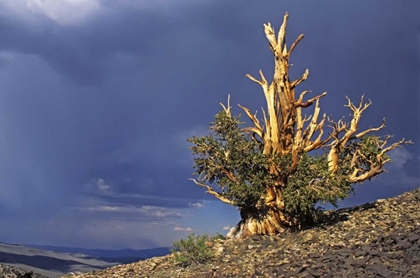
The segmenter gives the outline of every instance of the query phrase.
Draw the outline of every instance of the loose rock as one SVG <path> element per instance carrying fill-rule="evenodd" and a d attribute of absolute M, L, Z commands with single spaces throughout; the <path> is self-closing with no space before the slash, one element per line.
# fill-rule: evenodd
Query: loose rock
<path fill-rule="evenodd" d="M 137 278 L 145 277 L 315 277 L 420 277 L 420 188 L 396 197 L 350 208 L 334 210 L 326 212 L 326 220 L 320 225 L 304 231 L 292 232 L 285 232 L 274 237 L 264 236 L 255 236 L 242 240 L 217 240 L 211 248 L 218 254 L 206 264 L 190 266 L 186 268 L 181 268 L 174 263 L 172 255 L 154 258 L 127 265 L 120 265 L 100 271 L 73 276 L 82 278 L 123 277 Z"/>

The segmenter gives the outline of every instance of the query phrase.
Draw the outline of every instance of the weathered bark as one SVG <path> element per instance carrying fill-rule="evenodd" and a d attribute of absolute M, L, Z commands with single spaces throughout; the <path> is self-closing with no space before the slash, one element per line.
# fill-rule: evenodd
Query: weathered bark
<path fill-rule="evenodd" d="M 270 187 L 265 195 L 264 204 L 260 207 L 248 207 L 240 208 L 240 213 L 241 219 L 237 225 L 232 228 L 227 235 L 226 238 L 233 239 L 245 238 L 254 235 L 276 235 L 291 227 L 298 227 L 303 224 L 313 224 L 313 219 L 309 218 L 303 219 L 298 219 L 294 216 L 289 215 L 286 211 L 282 195 L 282 191 L 280 187 Z"/>
<path fill-rule="evenodd" d="M 321 147 L 325 141 L 321 141 L 322 129 L 326 117 L 325 113 L 321 122 L 317 124 L 317 119 L 319 111 L 319 105 L 318 100 L 327 94 L 325 92 L 303 103 L 303 97 L 311 91 L 303 91 L 297 100 L 295 100 L 295 88 L 308 78 L 309 70 L 307 69 L 301 77 L 292 82 L 289 77 L 289 69 L 290 65 L 289 60 L 291 54 L 299 42 L 303 39 L 304 35 L 302 34 L 295 40 L 289 50 L 287 50 L 286 39 L 286 27 L 289 14 L 285 13 L 283 23 L 276 38 L 274 30 L 270 23 L 264 25 L 266 36 L 275 58 L 275 68 L 273 80 L 269 85 L 261 69 L 259 72 L 261 81 L 248 74 L 246 76 L 253 81 L 261 85 L 267 102 L 267 115 L 263 109 L 265 128 L 261 126 L 256 116 L 251 114 L 250 110 L 246 107 L 240 106 L 256 126 L 254 127 L 245 128 L 244 131 L 256 134 L 260 137 L 264 145 L 263 153 L 267 155 L 283 155 L 288 153 L 292 153 L 292 166 L 290 174 L 296 170 L 299 155 L 305 150 L 307 152 Z M 304 138 L 302 138 L 302 132 L 303 124 L 310 119 L 302 119 L 301 109 L 309 107 L 314 103 L 316 103 L 315 113 L 311 122 L 304 133 Z M 321 135 L 313 142 L 309 141 L 317 130 L 321 130 Z M 273 169 L 273 173 L 278 172 L 278 169 Z"/>
<path fill-rule="evenodd" d="M 340 119 L 337 123 L 327 117 L 325 112 L 320 119 L 320 111 L 319 100 L 328 93 L 324 92 L 304 102 L 304 96 L 312 91 L 303 91 L 296 100 L 295 95 L 295 88 L 309 77 L 308 68 L 301 77 L 294 81 L 289 79 L 290 55 L 303 37 L 302 33 L 293 43 L 288 51 L 286 43 L 286 27 L 289 14 L 286 13 L 277 37 L 270 23 L 264 25 L 264 30 L 275 60 L 273 81 L 269 83 L 260 69 L 260 80 L 248 74 L 246 76 L 261 86 L 267 102 L 267 111 L 262 109 L 263 123 L 246 107 L 239 105 L 254 125 L 241 130 L 250 134 L 252 139 L 260 145 L 263 153 L 269 157 L 282 156 L 291 154 L 291 166 L 286 172 L 273 162 L 269 169 L 270 175 L 279 177 L 276 182 L 267 186 L 261 207 L 254 207 L 240 208 L 242 220 L 229 232 L 228 237 L 233 238 L 244 237 L 256 234 L 274 234 L 280 232 L 285 228 L 301 223 L 301 221 L 287 217 L 282 193 L 287 186 L 287 179 L 296 172 L 302 154 L 322 148 L 330 148 L 327 157 L 330 175 L 336 175 L 340 165 L 340 154 L 352 140 L 361 138 L 372 132 L 378 131 L 385 127 L 385 120 L 379 127 L 358 131 L 358 127 L 363 111 L 369 107 L 371 103 L 363 103 L 363 96 L 357 108 L 347 97 L 348 102 L 347 106 L 353 113 L 349 124 Z M 389 146 L 385 146 L 391 136 L 386 136 L 384 141 L 376 141 L 379 152 L 374 159 L 365 157 L 358 151 L 352 152 L 351 169 L 345 177 L 349 183 L 358 183 L 371 178 L 385 171 L 382 167 L 390 160 L 385 154 L 389 151 L 404 144 L 412 144 L 412 142 L 403 139 Z M 236 205 L 221 192 L 216 191 L 202 180 L 191 179 L 198 185 L 207 188 L 207 192 L 227 204 Z M 233 184 L 238 182 L 233 171 L 227 169 L 222 165 L 216 165 Z M 302 117 L 302 108 L 307 108 L 315 104 L 314 112 L 310 117 Z M 324 136 L 324 125 L 327 120 L 331 124 L 332 131 L 327 132 L 328 136 Z M 364 165 L 369 164 L 370 168 L 363 167 L 359 168 L 357 161 L 361 156 L 364 160 Z M 227 115 L 232 115 L 229 100 L 227 106 L 221 104 Z"/>
<path fill-rule="evenodd" d="M 293 225 L 293 219 L 290 219 L 284 212 L 284 204 L 280 188 L 268 188 L 264 206 L 258 208 L 256 207 L 240 208 L 241 221 L 234 227 L 229 232 L 226 237 L 235 239 L 248 237 L 254 235 L 259 234 L 274 235 Z"/>
<path fill-rule="evenodd" d="M 288 227 L 285 223 L 285 217 L 283 213 L 279 210 L 274 208 L 270 209 L 259 210 L 255 208 L 245 208 L 240 211 L 242 220 L 238 224 L 232 228 L 226 236 L 227 239 L 236 239 L 245 238 L 254 235 L 275 235 L 284 231 Z"/>

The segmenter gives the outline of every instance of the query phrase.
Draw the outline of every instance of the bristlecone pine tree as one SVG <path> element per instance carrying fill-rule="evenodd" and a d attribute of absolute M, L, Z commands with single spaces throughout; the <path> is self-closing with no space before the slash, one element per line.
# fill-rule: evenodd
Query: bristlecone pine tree
<path fill-rule="evenodd" d="M 263 111 L 263 124 L 248 108 L 238 105 L 252 121 L 253 126 L 240 128 L 244 123 L 240 121 L 240 116 L 232 116 L 228 98 L 227 106 L 222 104 L 223 110 L 216 115 L 215 122 L 210 123 L 210 135 L 206 136 L 188 138 L 194 157 L 194 167 L 199 178 L 191 180 L 221 201 L 239 208 L 242 220 L 228 233 L 227 238 L 243 238 L 248 236 L 265 234 L 272 235 L 282 232 L 286 228 L 299 228 L 316 223 L 322 213 L 316 205 L 320 203 L 336 205 L 338 201 L 347 197 L 354 189 L 353 185 L 375 177 L 386 171 L 383 167 L 391 159 L 386 153 L 404 144 L 413 144 L 403 139 L 388 146 L 388 141 L 392 136 L 388 135 L 381 137 L 370 134 L 385 128 L 385 121 L 379 126 L 358 132 L 358 126 L 363 112 L 370 106 L 372 102 L 364 103 L 362 96 L 359 106 L 355 106 L 348 97 L 347 106 L 352 112 L 352 119 L 348 124 L 341 119 L 336 122 L 324 114 L 319 120 L 320 109 L 319 100 L 326 95 L 326 91 L 304 102 L 304 97 L 309 91 L 303 91 L 295 100 L 295 88 L 308 78 L 308 70 L 298 79 L 294 81 L 289 80 L 289 57 L 303 37 L 302 33 L 287 50 L 285 39 L 287 21 L 290 14 L 286 13 L 277 37 L 270 23 L 264 25 L 265 33 L 275 60 L 275 68 L 273 81 L 269 83 L 260 69 L 260 81 L 249 74 L 245 75 L 262 87 L 267 103 L 267 112 Z M 302 117 L 302 109 L 315 105 L 313 115 L 309 117 Z M 325 123 L 330 127 L 326 135 L 324 129 Z M 312 155 L 308 154 L 317 150 L 324 150 Z"/>

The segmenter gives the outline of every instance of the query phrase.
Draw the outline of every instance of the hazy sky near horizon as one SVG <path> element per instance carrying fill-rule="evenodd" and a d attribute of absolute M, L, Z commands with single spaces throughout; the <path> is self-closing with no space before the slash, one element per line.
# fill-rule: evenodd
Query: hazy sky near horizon
<path fill-rule="evenodd" d="M 420 2 L 381 0 L 330 1 L 158 0 L 131 1 L 127 0 L 0 0 L 0 242 L 26 243 L 89 248 L 148 248 L 168 245 L 189 233 L 223 233 L 240 220 L 238 211 L 217 201 L 191 182 L 193 160 L 186 138 L 206 134 L 208 125 L 230 94 L 235 115 L 241 112 L 235 104 L 239 103 L 255 111 L 266 104 L 260 87 L 245 77 L 247 73 L 257 76 L 260 67 L 271 81 L 273 62 L 264 32 L 263 23 L 271 22 L 277 32 L 286 11 L 290 13 L 287 34 L 289 44 L 302 32 L 306 36 L 293 53 L 291 74 L 293 79 L 299 77 L 307 67 L 310 71 L 309 79 L 298 88 L 298 92 L 311 88 L 314 95 L 325 91 L 329 94 L 321 100 L 321 110 L 337 119 L 350 113 L 344 106 L 347 94 L 356 104 L 364 93 L 373 103 L 362 118 L 361 128 L 380 125 L 383 117 L 387 118 L 387 128 L 381 134 L 395 134 L 395 140 L 406 138 L 418 143 L 390 153 L 394 163 L 386 166 L 389 171 L 373 181 L 356 186 L 357 194 L 342 202 L 340 206 L 348 206 L 396 195 L 420 187 L 420 113 L 418 107 L 420 103 Z"/>

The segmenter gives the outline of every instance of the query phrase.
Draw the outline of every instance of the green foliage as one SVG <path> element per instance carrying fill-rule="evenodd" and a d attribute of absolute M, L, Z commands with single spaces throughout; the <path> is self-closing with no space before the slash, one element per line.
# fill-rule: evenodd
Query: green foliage
<path fill-rule="evenodd" d="M 218 239 L 225 239 L 222 235 L 218 233 L 214 236 L 211 237 L 207 235 L 200 236 L 193 233 L 188 235 L 186 239 L 182 239 L 178 242 L 174 242 L 173 244 L 175 248 L 170 250 L 172 254 L 173 252 L 175 262 L 179 264 L 184 267 L 193 264 L 200 264 L 205 263 L 213 257 L 212 250 L 205 244 L 214 241 Z"/>
<path fill-rule="evenodd" d="M 316 219 L 319 215 L 314 208 L 317 203 L 325 204 L 329 203 L 336 207 L 338 201 L 348 197 L 353 190 L 351 184 L 347 182 L 341 170 L 335 175 L 331 176 L 328 169 L 326 154 L 310 156 L 306 153 L 301 155 L 297 170 L 292 176 L 289 176 L 288 182 L 283 194 L 285 205 L 287 212 L 293 215 L 297 215 L 304 218 Z M 289 157 L 288 161 L 292 160 Z"/>
<path fill-rule="evenodd" d="M 380 137 L 376 136 L 365 136 L 361 138 L 353 140 L 348 143 L 346 147 L 340 154 L 340 160 L 343 161 L 342 167 L 350 166 L 353 155 L 358 152 L 357 158 L 354 162 L 355 164 L 354 166 L 360 169 L 367 171 L 370 169 L 372 163 L 379 163 L 385 160 L 389 160 L 391 158 L 386 154 L 382 155 L 379 161 L 377 156 L 381 151 L 380 147 L 385 142 Z M 347 172 L 352 171 L 351 167 L 347 167 Z"/>
<path fill-rule="evenodd" d="M 292 160 L 291 153 L 283 156 L 273 155 L 268 156 L 263 154 L 262 142 L 253 139 L 239 127 L 244 124 L 238 116 L 232 117 L 223 110 L 216 115 L 215 122 L 210 123 L 210 134 L 206 136 L 189 138 L 188 142 L 193 143 L 192 149 L 195 163 L 194 167 L 199 177 L 200 182 L 218 186 L 222 196 L 232 201 L 234 205 L 241 207 L 258 207 L 269 186 L 280 179 L 284 181 L 285 185 L 283 196 L 287 213 L 296 218 L 316 220 L 319 214 L 315 206 L 319 203 L 337 205 L 338 201 L 345 199 L 354 191 L 352 184 L 347 181 L 347 177 L 353 171 L 355 167 L 361 169 L 360 174 L 368 171 L 374 163 L 389 159 L 387 155 L 378 158 L 380 147 L 384 141 L 377 136 L 367 136 L 357 139 L 351 139 L 339 154 L 339 167 L 335 175 L 330 175 L 326 153 L 311 155 L 304 153 L 300 154 L 297 170 L 290 176 Z M 274 165 L 280 172 L 275 176 L 269 172 L 269 168 Z"/>
<path fill-rule="evenodd" d="M 196 171 L 194 174 L 199 174 L 199 180 L 211 184 L 217 184 L 224 196 L 231 200 L 238 206 L 255 206 L 260 199 L 261 195 L 265 190 L 266 184 L 270 182 L 270 176 L 268 170 L 268 160 L 261 152 L 259 145 L 250 139 L 247 134 L 241 132 L 239 126 L 245 124 L 240 121 L 240 117 L 230 117 L 224 110 L 216 115 L 216 121 L 211 123 L 210 128 L 211 135 L 206 136 L 189 138 L 188 141 L 194 144 L 192 148 L 193 154 L 197 156 L 194 158 Z M 234 182 L 229 178 L 228 173 L 232 173 L 238 182 Z"/>

